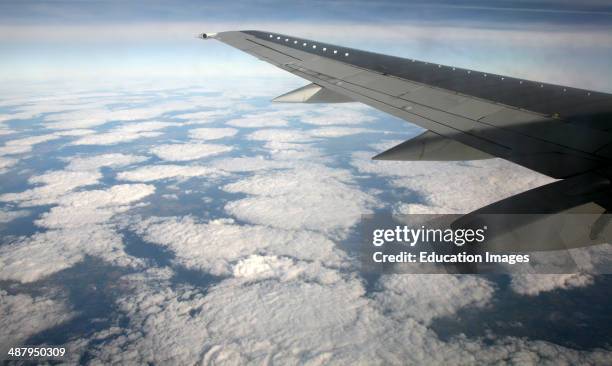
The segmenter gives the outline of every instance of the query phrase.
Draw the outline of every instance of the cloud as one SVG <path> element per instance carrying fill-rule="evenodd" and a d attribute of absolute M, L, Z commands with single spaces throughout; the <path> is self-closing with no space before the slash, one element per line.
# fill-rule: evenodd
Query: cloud
<path fill-rule="evenodd" d="M 17 132 L 17 131 L 6 128 L 1 128 L 1 124 L 0 126 L 0 136 L 12 134 Z"/>
<path fill-rule="evenodd" d="M 233 277 L 244 278 L 251 280 L 257 280 L 275 278 L 287 281 L 298 277 L 306 270 L 307 264 L 303 262 L 299 262 L 287 257 L 253 255 L 241 260 L 233 267 L 232 271 Z"/>
<path fill-rule="evenodd" d="M 199 128 L 197 129 L 193 129 L 189 131 L 189 137 L 193 139 L 206 140 L 213 140 L 220 139 L 226 137 L 231 137 L 237 134 L 239 130 L 232 128 Z"/>
<path fill-rule="evenodd" d="M 29 337 L 38 333 L 67 321 L 74 317 L 75 313 L 63 301 L 52 299 L 46 296 L 37 296 L 33 297 L 25 294 L 10 294 L 3 290 L 0 290 L 0 351 L 4 355 L 6 355 L 10 347 L 20 346 Z"/>
<path fill-rule="evenodd" d="M 72 130 L 63 130 L 55 132 L 54 131 L 54 135 L 59 136 L 71 136 L 69 137 L 81 136 L 90 135 L 95 133 L 95 131 L 90 129 L 74 129 Z"/>
<path fill-rule="evenodd" d="M 127 266 L 142 266 L 141 260 L 130 257 L 124 252 L 122 239 L 108 223 L 113 216 L 131 209 L 130 204 L 154 193 L 155 187 L 151 185 L 138 184 L 113 186 L 107 189 L 76 192 L 65 191 L 62 179 L 59 189 L 42 198 L 47 205 L 53 203 L 57 205 L 41 216 L 34 224 L 51 230 L 37 233 L 29 237 L 20 237 L 0 247 L 0 278 L 16 280 L 23 282 L 31 282 L 70 267 L 83 260 L 87 256 L 95 256 L 116 265 Z"/>
<path fill-rule="evenodd" d="M 604 364 L 611 352 L 603 350 L 577 351 L 546 342 L 508 337 L 480 340 L 460 336 L 443 342 L 422 320 L 455 313 L 464 306 L 481 306 L 487 303 L 489 288 L 485 280 L 473 276 L 462 279 L 452 276 L 448 286 L 441 282 L 449 276 L 432 275 L 427 280 L 438 278 L 441 291 L 432 291 L 428 281 L 413 281 L 403 295 L 407 297 L 420 296 L 416 301 L 419 308 L 433 315 L 418 315 L 421 320 L 414 319 L 409 312 L 400 316 L 387 316 L 386 309 L 403 312 L 402 305 L 409 303 L 401 298 L 401 283 L 396 283 L 398 293 L 382 306 L 378 301 L 367 296 L 362 282 L 355 277 L 347 276 L 326 284 L 299 280 L 279 281 L 275 279 L 257 278 L 258 274 L 267 274 L 292 268 L 286 260 L 250 257 L 244 261 L 250 269 L 251 276 L 230 278 L 212 286 L 206 292 L 190 286 L 170 286 L 171 271 L 158 269 L 123 277 L 121 285 L 130 290 L 118 300 L 118 305 L 129 321 L 124 328 L 113 330 L 114 336 L 98 337 L 89 347 L 97 362 L 120 363 L 235 364 L 271 362 L 281 364 L 483 364 L 506 363 Z M 436 301 L 450 301 L 446 308 Z M 428 303 L 435 304 L 433 309 L 426 307 Z"/>
<path fill-rule="evenodd" d="M 187 97 L 179 101 L 171 102 L 164 102 L 153 105 L 133 106 L 129 108 L 117 109 L 112 109 L 106 106 L 118 101 L 112 100 L 105 101 L 91 108 L 81 105 L 72 110 L 49 114 L 44 117 L 45 126 L 50 129 L 65 130 L 96 127 L 110 122 L 117 121 L 127 122 L 152 119 L 171 112 L 193 109 L 194 103 L 199 101 L 198 97 Z M 124 132 L 141 132 L 142 130 L 132 130 L 128 127 Z M 120 103 L 126 103 L 126 100 L 121 100 Z M 137 126 L 135 123 L 130 126 Z"/>
<path fill-rule="evenodd" d="M 140 123 L 136 123 L 123 125 L 114 129 L 109 132 L 85 136 L 72 142 L 71 145 L 112 145 L 120 143 L 127 142 L 142 138 L 148 138 L 160 136 L 161 132 L 152 132 L 176 125 L 176 123 L 162 122 L 142 122 Z"/>
<path fill-rule="evenodd" d="M 357 223 L 362 215 L 371 212 L 379 203 L 374 197 L 355 186 L 355 181 L 348 171 L 339 169 L 332 169 L 316 164 L 303 164 L 291 170 L 273 172 L 269 174 L 262 174 L 243 179 L 223 186 L 223 190 L 234 193 L 243 193 L 250 195 L 245 198 L 227 203 L 225 207 L 226 211 L 240 219 L 249 222 L 288 229 L 306 228 L 336 236 L 344 236 L 348 229 Z"/>
<path fill-rule="evenodd" d="M 524 295 L 535 296 L 541 293 L 561 289 L 568 289 L 587 286 L 593 284 L 593 276 L 588 274 L 577 273 L 575 274 L 512 274 L 510 286 L 514 292 Z"/>
<path fill-rule="evenodd" d="M 17 159 L 2 157 L 0 157 L 0 174 L 2 174 L 9 170 L 8 168 L 9 168 L 17 164 L 19 160 Z"/>
<path fill-rule="evenodd" d="M 495 290 L 492 284 L 483 277 L 467 275 L 426 275 L 411 274 L 407 275 L 384 275 L 378 281 L 379 291 L 376 295 L 376 300 L 385 314 L 399 320 L 410 318 L 416 319 L 427 325 L 432 319 L 452 315 L 459 309 L 466 307 L 483 307 L 489 305 Z"/>
<path fill-rule="evenodd" d="M 160 159 L 170 161 L 185 161 L 199 159 L 205 157 L 216 155 L 231 151 L 233 149 L 231 146 L 214 144 L 188 143 L 184 143 L 182 144 L 169 144 L 157 146 L 149 150 L 153 154 L 159 157 Z"/>
<path fill-rule="evenodd" d="M 17 202 L 21 206 L 35 206 L 53 204 L 63 195 L 77 188 L 95 184 L 103 177 L 98 171 L 69 171 L 61 170 L 48 172 L 41 175 L 31 177 L 27 182 L 31 184 L 41 184 L 43 185 L 18 193 L 7 193 L 0 195 L 0 201 L 7 202 Z"/>
<path fill-rule="evenodd" d="M 46 135 L 32 136 L 6 142 L 4 146 L 0 147 L 0 155 L 10 155 L 26 153 L 32 151 L 32 148 L 34 145 L 53 140 L 58 139 L 60 136 L 53 134 L 48 134 Z"/>
<path fill-rule="evenodd" d="M 343 137 L 358 134 L 377 132 L 377 131 L 369 129 L 361 128 L 334 127 L 333 127 L 326 127 L 322 128 L 314 129 L 307 132 L 314 137 L 326 138 Z"/>
<path fill-rule="evenodd" d="M 17 210 L 13 209 L 9 210 L 5 209 L 0 209 L 0 224 L 4 224 L 12 221 L 19 218 L 28 216 L 30 214 L 29 211 L 23 210 Z"/>
<path fill-rule="evenodd" d="M 219 275 L 231 275 L 236 271 L 244 273 L 252 263 L 248 260 L 241 265 L 235 263 L 253 255 L 259 255 L 269 257 L 288 257 L 311 263 L 316 261 L 318 272 L 312 272 L 312 277 L 323 276 L 326 271 L 320 266 L 341 266 L 346 259 L 335 247 L 334 243 L 321 234 L 303 230 L 295 231 L 278 229 L 259 225 L 239 225 L 230 219 L 221 219 L 208 222 L 201 222 L 191 217 L 149 218 L 132 226 L 145 240 L 166 247 L 174 253 L 174 260 L 185 267 Z"/>
<path fill-rule="evenodd" d="M 112 168 L 128 166 L 134 164 L 142 162 L 148 159 L 147 157 L 120 153 L 112 153 L 108 154 L 105 154 L 81 157 L 79 156 L 62 159 L 70 163 L 65 168 L 66 170 L 77 171 L 97 170 L 103 167 L 112 167 Z"/>
<path fill-rule="evenodd" d="M 259 130 L 252 133 L 247 136 L 247 139 L 252 140 L 264 141 L 285 142 L 308 142 L 312 140 L 308 132 L 304 131 L 294 130 L 272 129 L 266 129 L 262 130 Z"/>
<path fill-rule="evenodd" d="M 309 142 L 316 142 L 307 131 L 301 130 L 277 129 L 264 129 L 251 133 L 245 137 L 250 140 L 265 141 L 264 148 L 268 149 L 272 157 L 277 160 L 290 160 L 294 161 L 299 160 L 306 160 L 324 162 L 326 161 L 319 149 Z"/>
<path fill-rule="evenodd" d="M 204 111 L 189 113 L 182 113 L 176 115 L 173 117 L 188 120 L 192 124 L 202 124 L 211 123 L 218 119 L 232 113 L 228 110 L 223 110 L 219 109 L 217 110 Z"/>
<path fill-rule="evenodd" d="M 213 161 L 210 165 L 215 168 L 230 172 L 251 172 L 260 171 L 290 168 L 293 164 L 288 161 L 271 160 L 261 156 L 245 157 L 229 158 L 221 159 Z"/>
<path fill-rule="evenodd" d="M 189 166 L 175 165 L 167 165 L 162 165 L 146 166 L 132 170 L 119 173 L 116 177 L 120 180 L 133 181 L 147 182 L 159 180 L 183 178 L 200 177 L 210 177 L 214 178 L 225 175 L 223 172 L 213 168 L 194 165 Z"/>
<path fill-rule="evenodd" d="M 554 181 L 553 179 L 504 160 L 496 159 L 466 162 L 437 162 L 417 161 L 413 162 L 397 161 L 379 161 L 371 160 L 373 152 L 355 152 L 351 163 L 359 172 L 385 177 L 393 187 L 408 189 L 418 194 L 421 198 L 424 204 L 431 208 L 429 213 L 467 213 L 491 203 L 522 192 Z"/>
<path fill-rule="evenodd" d="M 283 118 L 268 115 L 268 114 L 263 113 L 261 114 L 251 115 L 236 119 L 229 120 L 224 124 L 236 127 L 247 128 L 277 127 L 283 127 L 288 125 L 288 122 Z"/>
<path fill-rule="evenodd" d="M 142 261 L 127 255 L 124 251 L 122 239 L 113 229 L 106 225 L 85 225 L 74 228 L 53 230 L 37 233 L 29 237 L 22 237 L 10 243 L 6 243 L 0 247 L 0 280 L 14 280 L 22 282 L 33 282 L 57 272 L 71 267 L 84 259 L 88 255 L 100 258 L 112 264 L 120 266 L 142 266 Z"/>
<path fill-rule="evenodd" d="M 39 226 L 49 228 L 74 228 L 89 225 L 106 223 L 110 218 L 118 213 L 125 212 L 131 208 L 130 203 L 138 201 L 154 193 L 156 188 L 152 185 L 138 184 L 125 184 L 123 185 L 116 185 L 104 190 L 92 190 L 72 193 L 60 197 L 57 201 L 58 206 L 54 207 L 48 212 L 44 214 L 35 223 Z"/>

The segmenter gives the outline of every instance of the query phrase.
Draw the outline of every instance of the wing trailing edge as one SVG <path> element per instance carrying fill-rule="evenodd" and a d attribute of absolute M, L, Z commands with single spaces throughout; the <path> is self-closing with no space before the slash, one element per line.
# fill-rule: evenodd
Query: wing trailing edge
<path fill-rule="evenodd" d="M 374 160 L 413 161 L 455 161 L 478 160 L 494 158 L 491 155 L 451 139 L 439 135 L 431 131 L 427 131 L 416 137 L 408 140 L 385 151 L 373 157 Z"/>

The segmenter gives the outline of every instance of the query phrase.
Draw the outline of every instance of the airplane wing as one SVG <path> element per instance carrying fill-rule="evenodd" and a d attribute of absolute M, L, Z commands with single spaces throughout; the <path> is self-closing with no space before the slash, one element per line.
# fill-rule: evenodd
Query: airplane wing
<path fill-rule="evenodd" d="M 378 155 L 376 159 L 399 160 L 467 160 L 500 157 L 541 173 L 561 180 L 487 206 L 477 212 L 558 212 L 585 206 L 602 213 L 611 208 L 612 144 L 612 94 L 544 83 L 359 50 L 277 33 L 249 30 L 199 35 L 203 39 L 214 38 L 305 79 L 311 84 L 278 97 L 275 101 L 329 103 L 353 101 L 360 102 L 425 128 L 425 133 Z"/>

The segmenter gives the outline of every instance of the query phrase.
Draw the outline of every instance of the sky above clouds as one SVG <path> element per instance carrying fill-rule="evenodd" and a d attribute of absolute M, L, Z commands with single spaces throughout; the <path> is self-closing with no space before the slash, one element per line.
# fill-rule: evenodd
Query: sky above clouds
<path fill-rule="evenodd" d="M 431 2 L 377 1 L 316 1 L 283 3 L 272 1 L 209 2 L 195 1 L 164 2 L 160 1 L 104 2 L 47 1 L 35 2 L 9 1 L 0 3 L 0 47 L 3 57 L 0 61 L 0 77 L 10 81 L 80 80 L 120 83 L 130 79 L 165 78 L 200 80 L 213 77 L 238 78 L 250 76 L 287 77 L 286 73 L 218 42 L 204 42 L 194 38 L 197 33 L 247 29 L 260 29 L 412 58 L 549 82 L 610 91 L 612 83 L 609 67 L 612 56 L 612 6 L 606 1 L 573 2 L 569 1 L 435 1 Z"/>

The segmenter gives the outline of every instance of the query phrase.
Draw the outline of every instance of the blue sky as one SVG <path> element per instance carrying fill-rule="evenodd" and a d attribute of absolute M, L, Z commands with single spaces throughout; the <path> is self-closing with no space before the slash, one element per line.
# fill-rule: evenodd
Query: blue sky
<path fill-rule="evenodd" d="M 240 1 L 228 2 L 185 1 L 177 2 L 147 1 L 5 1 L 0 4 L 0 54 L 0 78 L 10 81 L 72 80 L 95 81 L 142 79 L 165 79 L 204 80 L 212 78 L 250 77 L 287 77 L 285 73 L 217 42 L 203 42 L 194 38 L 198 32 L 243 29 L 262 29 L 418 59 L 551 82 L 612 92 L 612 3 L 601 1 L 572 2 L 534 1 L 417 1 L 413 2 L 317 1 L 280 2 L 276 1 Z"/>

